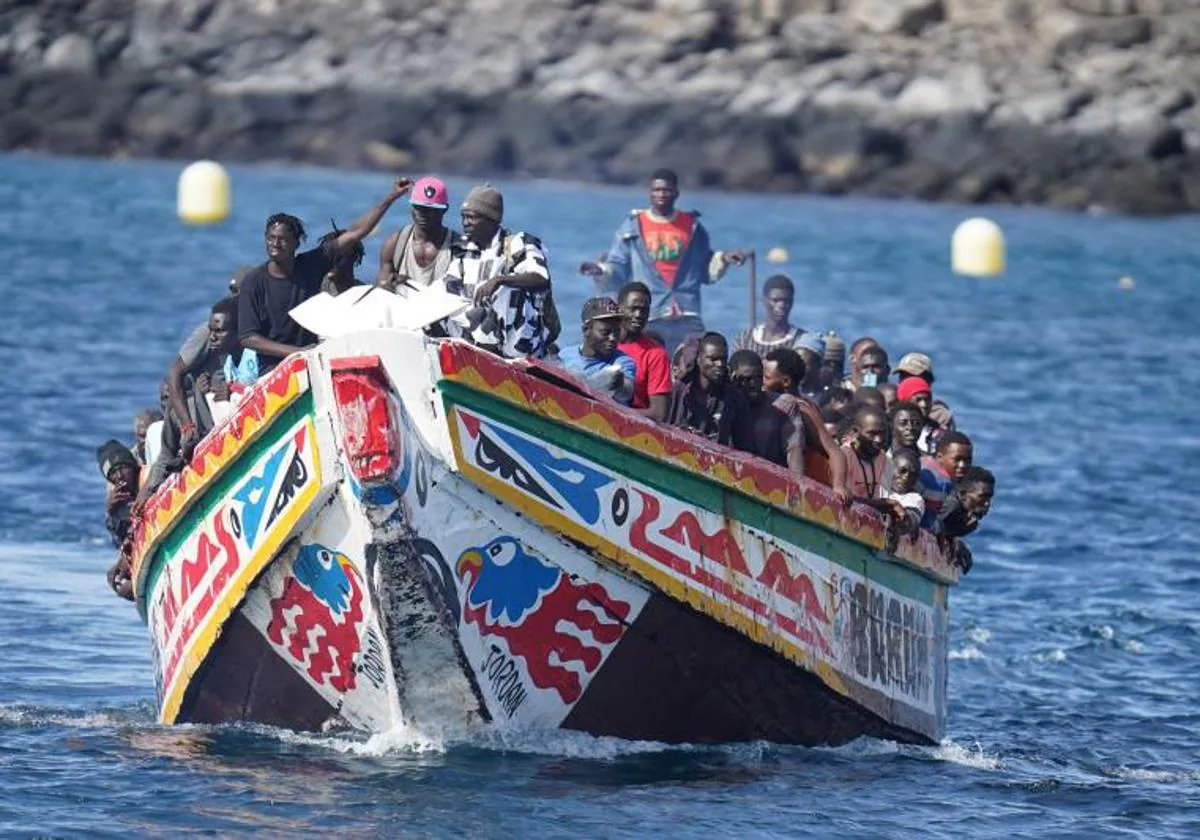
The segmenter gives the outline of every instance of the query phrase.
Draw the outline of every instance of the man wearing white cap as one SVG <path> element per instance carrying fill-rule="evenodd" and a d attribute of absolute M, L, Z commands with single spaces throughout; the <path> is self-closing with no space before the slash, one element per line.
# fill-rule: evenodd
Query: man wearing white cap
<path fill-rule="evenodd" d="M 932 386 L 935 380 L 933 364 L 931 358 L 927 354 L 913 352 L 904 355 L 895 369 L 900 384 L 910 377 L 919 377 Z M 939 399 L 934 399 L 931 404 L 927 417 L 935 426 L 946 432 L 955 430 L 956 426 L 953 412 L 945 402 Z"/>
<path fill-rule="evenodd" d="M 427 176 L 417 181 L 410 194 L 412 222 L 391 235 L 384 243 L 380 253 L 380 265 L 376 284 L 393 291 L 404 285 L 425 287 L 442 278 L 450 268 L 452 246 L 459 235 L 444 225 L 443 220 L 449 205 L 447 186 L 437 177 Z"/>

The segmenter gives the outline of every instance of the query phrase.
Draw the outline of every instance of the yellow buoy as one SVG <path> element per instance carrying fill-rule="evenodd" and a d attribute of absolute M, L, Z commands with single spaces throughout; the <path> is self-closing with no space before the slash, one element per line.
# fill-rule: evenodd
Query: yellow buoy
<path fill-rule="evenodd" d="M 223 166 L 213 161 L 198 161 L 187 166 L 179 177 L 177 195 L 177 210 L 179 218 L 186 223 L 200 225 L 219 223 L 229 218 L 231 203 L 231 187 L 229 175 Z"/>
<path fill-rule="evenodd" d="M 1118 287 L 1122 290 L 1128 291 L 1134 289 L 1136 284 L 1134 278 L 1127 276 L 1123 276 L 1118 281 Z"/>
<path fill-rule="evenodd" d="M 770 249 L 767 254 L 767 258 L 768 262 L 779 264 L 787 262 L 790 257 L 789 253 L 785 248 L 776 246 Z"/>
<path fill-rule="evenodd" d="M 1005 270 L 1005 239 L 1001 228 L 994 222 L 988 219 L 976 217 L 964 221 L 955 229 L 952 239 L 952 268 L 957 274 L 979 277 L 988 277 L 1002 274 Z"/>

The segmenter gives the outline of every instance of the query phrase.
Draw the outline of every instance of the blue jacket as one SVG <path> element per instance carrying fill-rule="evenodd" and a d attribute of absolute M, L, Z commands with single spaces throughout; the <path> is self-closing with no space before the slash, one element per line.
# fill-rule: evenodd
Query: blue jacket
<path fill-rule="evenodd" d="M 674 286 L 669 287 L 658 272 L 641 236 L 638 216 L 646 210 L 633 210 L 617 231 L 613 243 L 605 259 L 606 275 L 601 279 L 602 293 L 614 294 L 624 284 L 631 281 L 640 281 L 650 288 L 652 295 L 651 319 L 670 317 L 676 315 L 702 315 L 701 302 L 701 287 L 716 281 L 719 277 L 711 277 L 709 269 L 714 254 L 707 231 L 699 220 L 699 212 L 690 211 L 696 218 L 694 230 L 680 257 Z"/>

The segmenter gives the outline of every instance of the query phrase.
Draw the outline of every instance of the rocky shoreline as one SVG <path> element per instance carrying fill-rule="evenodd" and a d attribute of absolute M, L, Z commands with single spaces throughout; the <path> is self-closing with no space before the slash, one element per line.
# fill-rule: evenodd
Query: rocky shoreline
<path fill-rule="evenodd" d="M 0 0 L 0 148 L 67 154 L 300 161 L 339 166 L 635 182 L 659 164 L 677 167 L 687 185 L 979 202 L 1012 202 L 1146 214 L 1200 210 L 1200 0 L 441 0 L 434 5 L 402 0 Z"/>

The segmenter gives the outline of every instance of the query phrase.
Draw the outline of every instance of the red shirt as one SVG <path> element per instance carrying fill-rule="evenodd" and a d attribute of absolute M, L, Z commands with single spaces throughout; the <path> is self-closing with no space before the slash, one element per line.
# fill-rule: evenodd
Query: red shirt
<path fill-rule="evenodd" d="M 671 219 L 663 220 L 653 218 L 649 212 L 641 212 L 637 216 L 642 239 L 649 255 L 654 261 L 657 270 L 668 287 L 673 286 L 676 277 L 679 260 L 694 231 L 696 220 L 694 214 L 678 210 Z"/>
<path fill-rule="evenodd" d="M 622 343 L 617 346 L 620 351 L 633 358 L 636 366 L 636 373 L 633 397 L 631 405 L 636 408 L 649 408 L 649 396 L 658 395 L 671 395 L 673 387 L 670 368 L 670 361 L 665 349 L 643 334 L 631 341 Z"/>

